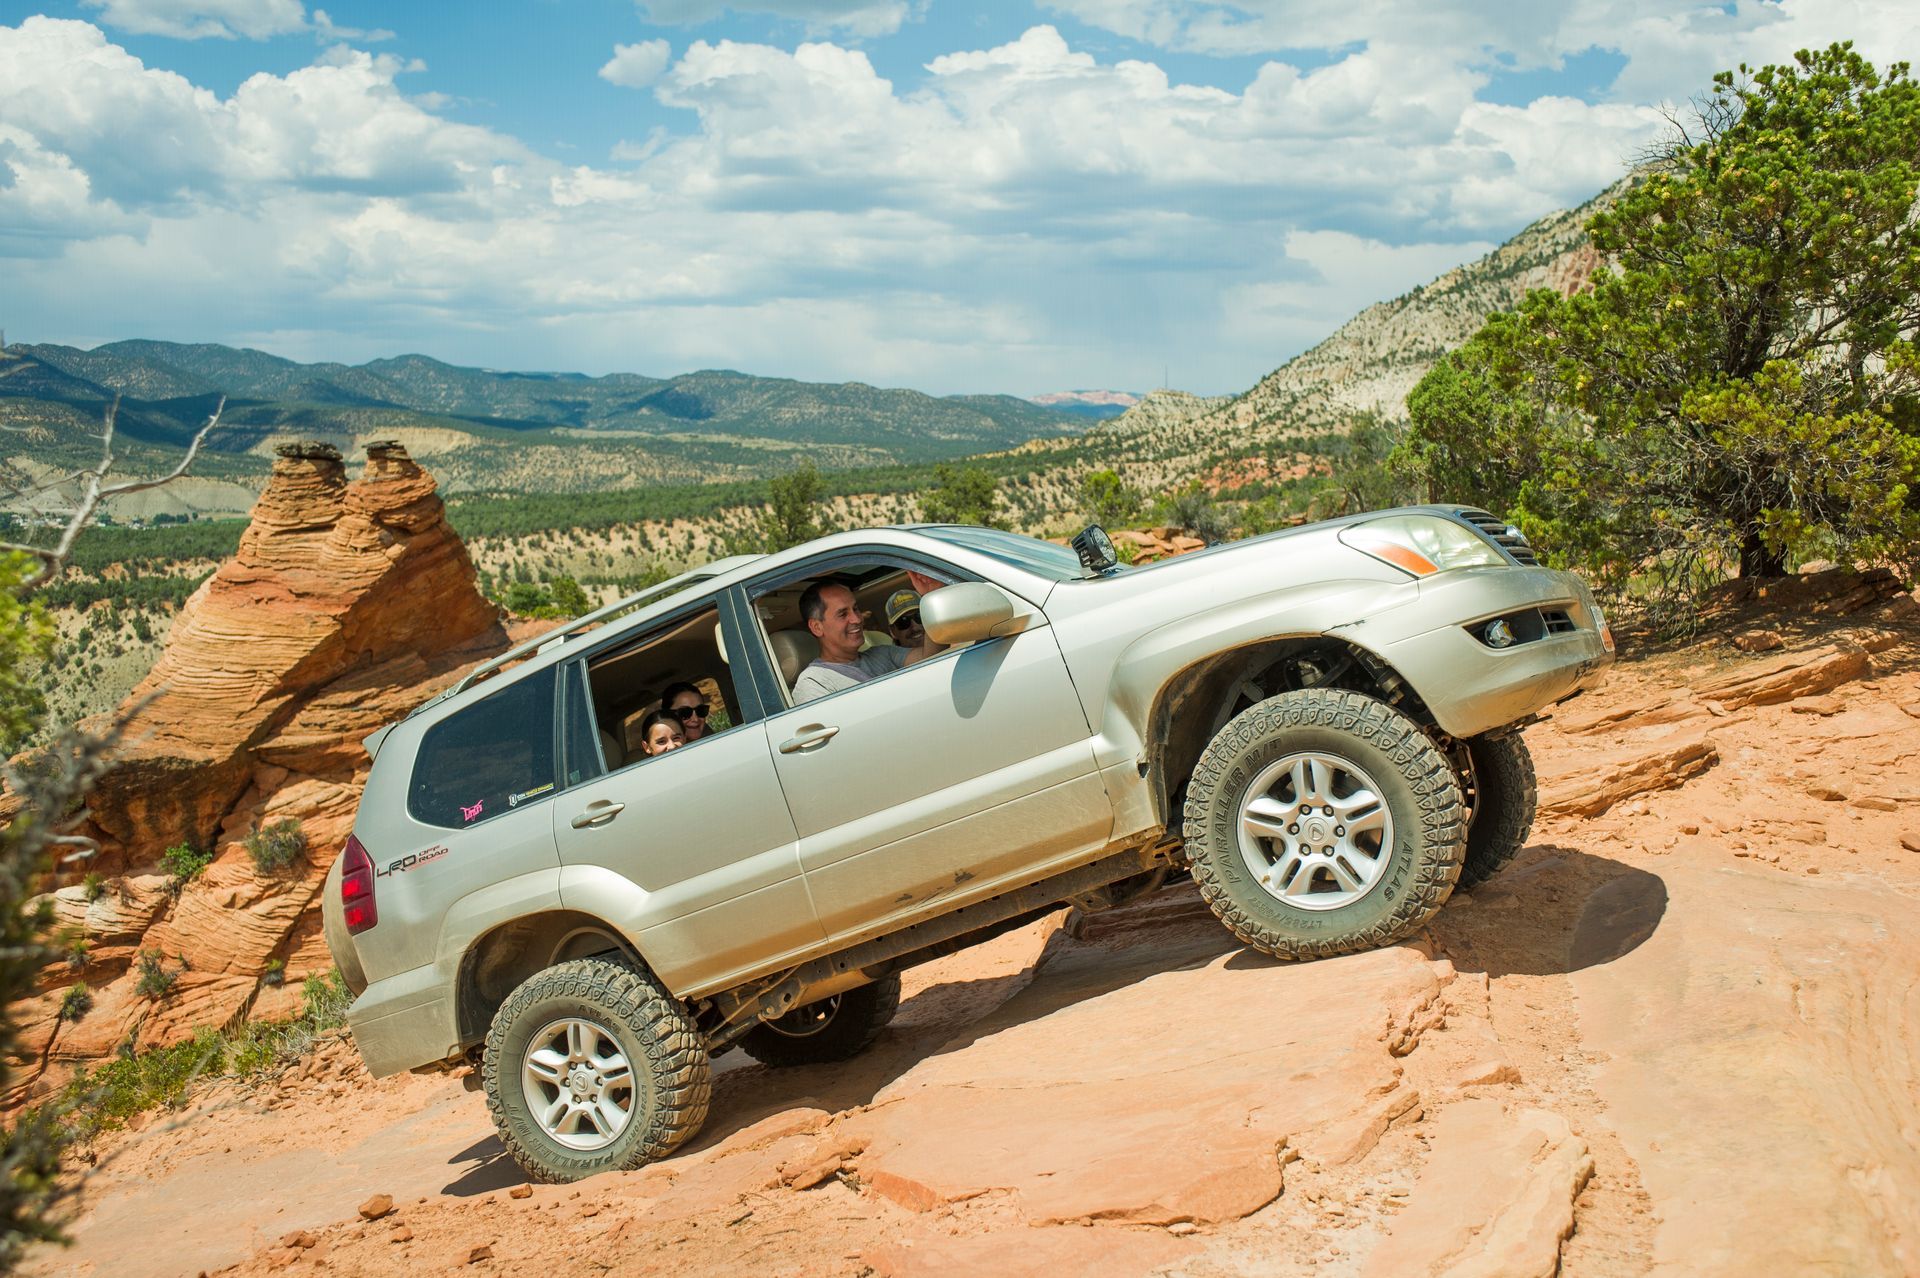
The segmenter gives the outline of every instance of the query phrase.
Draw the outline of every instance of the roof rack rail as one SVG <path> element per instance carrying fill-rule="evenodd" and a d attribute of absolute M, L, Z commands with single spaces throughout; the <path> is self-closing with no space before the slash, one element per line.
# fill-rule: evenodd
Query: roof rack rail
<path fill-rule="evenodd" d="M 414 708 L 406 718 L 438 702 L 455 696 L 481 679 L 523 656 L 566 641 L 575 635 L 623 612 L 644 606 L 699 581 L 719 576 L 759 557 L 752 555 L 727 557 L 685 572 L 647 589 L 630 595 L 575 619 L 562 626 L 518 643 L 499 655 L 480 664 L 445 691 Z"/>

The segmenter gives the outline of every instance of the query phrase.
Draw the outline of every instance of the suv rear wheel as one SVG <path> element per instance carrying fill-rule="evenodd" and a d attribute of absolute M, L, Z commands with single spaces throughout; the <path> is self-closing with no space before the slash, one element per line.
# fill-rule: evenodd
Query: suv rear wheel
<path fill-rule="evenodd" d="M 666 1154 L 697 1131 L 706 1117 L 711 1088 L 710 1062 L 702 1036 L 683 1006 L 664 992 L 649 975 L 606 959 L 581 959 L 546 968 L 520 985 L 495 1014 L 486 1043 L 482 1075 L 488 1106 L 503 1144 L 533 1182 L 570 1182 L 608 1170 L 637 1168 Z"/>
<path fill-rule="evenodd" d="M 900 978 L 898 973 L 795 1009 L 778 1018 L 757 1025 L 739 1040 L 743 1049 L 758 1062 L 775 1067 L 840 1061 L 852 1058 L 869 1047 L 895 1015 L 900 999 Z"/>
<path fill-rule="evenodd" d="M 1383 946 L 1426 923 L 1441 906 L 1459 876 L 1466 844 L 1460 783 L 1445 757 L 1416 723 L 1376 698 L 1337 689 L 1304 689 L 1269 698 L 1233 717 L 1205 749 L 1189 784 L 1183 819 L 1194 877 L 1211 909 L 1242 942 L 1276 957 L 1296 959 L 1336 955 Z"/>
<path fill-rule="evenodd" d="M 1483 735 L 1466 740 L 1473 769 L 1473 811 L 1468 831 L 1464 863 L 1457 886 L 1466 889 L 1482 884 L 1507 865 L 1525 844 L 1535 816 L 1537 800 L 1536 774 L 1530 753 L 1520 732 L 1508 732 L 1497 735 Z"/>

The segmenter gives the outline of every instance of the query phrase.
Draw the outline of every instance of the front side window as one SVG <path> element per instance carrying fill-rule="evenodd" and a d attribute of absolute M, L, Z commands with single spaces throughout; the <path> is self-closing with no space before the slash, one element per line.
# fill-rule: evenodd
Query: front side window
<path fill-rule="evenodd" d="M 754 605 L 790 705 L 796 706 L 878 679 L 949 651 L 928 639 L 920 622 L 919 597 L 926 591 L 969 578 L 949 566 L 883 560 L 839 565 L 831 571 L 801 575 L 754 594 Z"/>
<path fill-rule="evenodd" d="M 455 830 L 475 825 L 555 792 L 553 748 L 554 671 L 550 666 L 489 695 L 437 723 L 425 733 L 415 761 L 409 796 L 409 811 L 418 821 Z"/>

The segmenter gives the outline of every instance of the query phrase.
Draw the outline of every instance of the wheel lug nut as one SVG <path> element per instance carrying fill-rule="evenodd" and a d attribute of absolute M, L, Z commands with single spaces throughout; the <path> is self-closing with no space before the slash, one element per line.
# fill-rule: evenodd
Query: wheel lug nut
<path fill-rule="evenodd" d="M 1335 810 L 1329 805 L 1323 807 L 1323 813 L 1328 816 L 1332 816 Z"/>
<path fill-rule="evenodd" d="M 1344 827 L 1340 827 L 1336 826 L 1334 833 L 1336 837 L 1344 837 L 1345 833 Z"/>
<path fill-rule="evenodd" d="M 1297 834 L 1299 829 L 1297 823 L 1288 825 L 1288 834 Z"/>

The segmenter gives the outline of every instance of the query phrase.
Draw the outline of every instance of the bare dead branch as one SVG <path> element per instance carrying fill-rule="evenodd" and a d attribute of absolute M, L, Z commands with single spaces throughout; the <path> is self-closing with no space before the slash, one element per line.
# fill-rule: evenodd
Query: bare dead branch
<path fill-rule="evenodd" d="M 108 499 L 161 487 L 183 476 L 192 465 L 209 433 L 217 427 L 227 398 L 222 395 L 210 417 L 191 440 L 183 458 L 173 469 L 161 477 L 110 484 L 105 482 L 114 464 L 114 430 L 120 402 L 118 396 L 107 409 L 103 423 L 101 460 L 97 466 L 72 477 L 81 483 L 81 492 L 58 541 L 50 547 L 0 541 L 0 550 L 22 553 L 41 561 L 37 571 L 21 583 L 20 592 L 24 595 L 44 585 L 65 570 L 80 534 L 93 523 L 99 509 Z"/>

